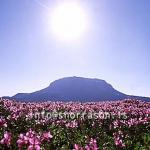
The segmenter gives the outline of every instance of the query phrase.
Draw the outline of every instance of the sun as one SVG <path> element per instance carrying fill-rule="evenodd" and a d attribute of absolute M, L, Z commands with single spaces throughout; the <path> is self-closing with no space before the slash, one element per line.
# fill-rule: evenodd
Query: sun
<path fill-rule="evenodd" d="M 74 40 L 80 38 L 87 29 L 87 18 L 86 14 L 84 10 L 79 3 L 75 2 L 70 2 L 66 1 L 68 2 L 64 2 L 56 6 L 53 10 L 51 14 L 51 18 L 50 23 L 51 29 L 54 35 L 58 38 L 62 40 Z"/>

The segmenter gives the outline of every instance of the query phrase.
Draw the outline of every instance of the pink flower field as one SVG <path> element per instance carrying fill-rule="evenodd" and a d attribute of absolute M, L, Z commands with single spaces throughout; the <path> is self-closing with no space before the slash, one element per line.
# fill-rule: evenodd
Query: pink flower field
<path fill-rule="evenodd" d="M 20 102 L 4 99 L 0 99 L 0 150 L 123 150 L 150 150 L 150 102 L 145 102 L 136 100 L 132 100 L 128 99 L 119 101 L 95 102 L 84 103 L 78 102 L 54 102 L 30 103 Z"/>

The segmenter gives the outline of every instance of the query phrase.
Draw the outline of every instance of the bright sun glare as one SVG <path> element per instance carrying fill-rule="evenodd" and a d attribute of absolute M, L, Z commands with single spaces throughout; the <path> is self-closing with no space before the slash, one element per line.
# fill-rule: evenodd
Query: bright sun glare
<path fill-rule="evenodd" d="M 86 14 L 83 9 L 80 5 L 79 3 L 73 2 L 67 2 L 69 1 L 61 3 L 57 6 L 56 6 L 52 12 L 51 17 L 51 29 L 52 31 L 59 39 L 64 40 L 73 40 L 77 39 L 86 31 L 87 27 L 87 19 Z"/>

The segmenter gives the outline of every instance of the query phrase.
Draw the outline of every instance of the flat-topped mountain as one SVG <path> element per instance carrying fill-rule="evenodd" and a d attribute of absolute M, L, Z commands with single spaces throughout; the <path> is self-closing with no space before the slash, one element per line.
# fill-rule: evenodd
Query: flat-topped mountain
<path fill-rule="evenodd" d="M 115 100 L 119 100 L 127 98 L 132 98 L 144 100 L 149 101 L 150 99 L 150 98 L 134 96 L 130 96 L 120 92 L 115 89 L 109 84 L 105 81 L 100 79 L 94 79 L 78 77 L 67 77 L 65 78 L 59 79 L 51 83 L 47 88 L 31 93 L 19 93 L 12 97 L 10 98 L 13 99 L 14 99 L 22 101 L 49 101 L 47 100 L 56 101 L 80 101 L 84 102 L 89 101 L 96 101 Z"/>

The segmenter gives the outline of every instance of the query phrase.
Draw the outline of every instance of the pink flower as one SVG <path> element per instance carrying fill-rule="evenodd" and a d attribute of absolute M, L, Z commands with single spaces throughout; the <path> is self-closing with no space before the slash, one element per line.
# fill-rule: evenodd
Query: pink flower
<path fill-rule="evenodd" d="M 41 144 L 40 140 L 36 137 L 33 137 L 29 139 L 29 144 L 30 144 L 28 148 L 28 150 L 40 150 L 40 144 Z"/>
<path fill-rule="evenodd" d="M 75 150 L 79 150 L 79 145 L 78 144 L 74 144 L 74 146 Z"/>
<path fill-rule="evenodd" d="M 43 140 L 47 140 L 48 141 L 53 137 L 50 132 L 45 132 L 44 134 L 43 132 L 42 139 Z"/>
<path fill-rule="evenodd" d="M 76 144 L 74 144 L 74 149 L 72 150 L 83 150 L 83 149 L 80 145 Z"/>
<path fill-rule="evenodd" d="M 96 139 L 91 138 L 89 145 L 92 150 L 98 150 L 97 142 Z"/>
<path fill-rule="evenodd" d="M 38 145 L 30 145 L 27 150 L 40 150 L 40 146 Z"/>
<path fill-rule="evenodd" d="M 121 147 L 125 147 L 125 144 L 124 144 L 122 139 L 123 135 L 124 134 L 120 131 L 117 133 L 113 133 L 115 144 L 117 146 Z"/>
<path fill-rule="evenodd" d="M 5 145 L 10 146 L 12 137 L 11 138 L 11 133 L 10 133 L 6 131 L 4 134 L 4 136 L 2 140 L 1 139 L 0 144 L 4 144 L 2 145 L 7 144 Z"/>
<path fill-rule="evenodd" d="M 29 138 L 29 144 L 33 145 L 37 145 L 41 143 L 40 142 L 38 138 L 34 137 L 33 138 Z"/>
<path fill-rule="evenodd" d="M 7 127 L 7 123 L 6 123 L 5 119 L 1 119 L 0 117 L 0 127 Z"/>
<path fill-rule="evenodd" d="M 90 148 L 87 144 L 85 147 L 86 150 L 90 150 Z"/>
<path fill-rule="evenodd" d="M 18 138 L 17 143 L 20 150 L 24 144 L 25 145 L 29 143 L 29 138 L 26 136 L 22 134 L 19 135 L 19 140 Z"/>

